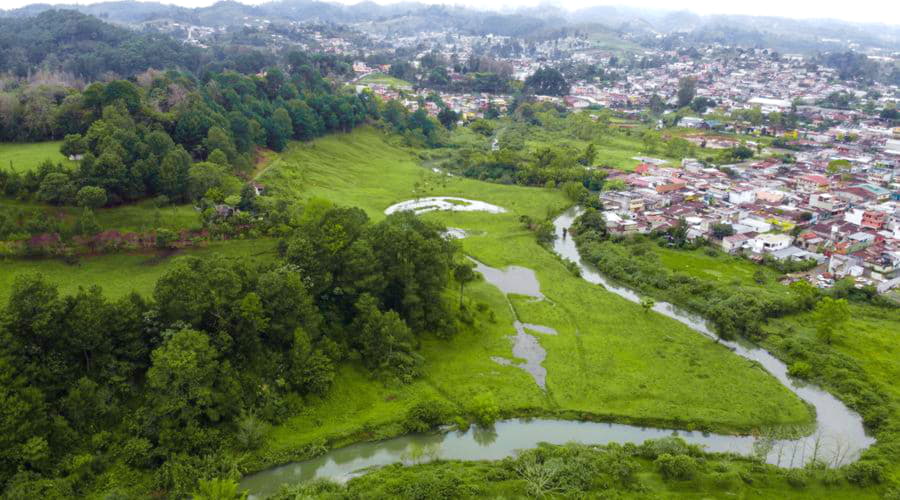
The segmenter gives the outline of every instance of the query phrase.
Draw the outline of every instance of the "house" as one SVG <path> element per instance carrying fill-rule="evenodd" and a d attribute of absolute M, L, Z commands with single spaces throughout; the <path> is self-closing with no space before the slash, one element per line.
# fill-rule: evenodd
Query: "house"
<path fill-rule="evenodd" d="M 678 126 L 689 128 L 704 128 L 706 125 L 704 120 L 700 118 L 694 117 L 682 117 L 678 123 Z"/>
<path fill-rule="evenodd" d="M 601 194 L 600 199 L 606 207 L 622 212 L 627 213 L 639 212 L 644 210 L 644 202 L 639 194 L 632 192 L 621 192 L 609 191 Z"/>
<path fill-rule="evenodd" d="M 761 234 L 752 239 L 748 240 L 748 244 L 752 251 L 757 254 L 772 252 L 786 248 L 790 246 L 793 240 L 791 236 L 784 234 L 774 234 L 769 233 L 765 234 Z"/>
<path fill-rule="evenodd" d="M 739 251 L 746 243 L 749 240 L 756 236 L 756 234 L 751 232 L 752 233 L 736 234 L 731 236 L 727 236 L 722 239 L 721 248 L 728 253 L 733 253 Z"/>
<path fill-rule="evenodd" d="M 752 231 L 759 233 L 766 233 L 772 230 L 773 226 L 769 223 L 758 219 L 750 218 L 745 218 L 738 221 L 738 225 L 745 226 L 752 228 Z"/>
<path fill-rule="evenodd" d="M 859 225 L 863 227 L 879 230 L 885 225 L 887 214 L 883 212 L 871 210 L 867 210 L 862 213 L 861 221 Z"/>
<path fill-rule="evenodd" d="M 847 209 L 847 203 L 828 193 L 815 193 L 810 196 L 808 205 L 811 208 L 823 211 L 833 216 L 839 214 Z"/>
<path fill-rule="evenodd" d="M 889 200 L 891 193 L 889 190 L 870 184 L 866 183 L 853 186 L 855 188 L 861 189 L 871 193 L 875 200 L 879 202 L 883 202 Z"/>
<path fill-rule="evenodd" d="M 734 186 L 729 193 L 728 201 L 733 204 L 739 205 L 752 203 L 756 201 L 756 192 L 753 188 L 745 186 Z"/>
<path fill-rule="evenodd" d="M 830 185 L 830 181 L 824 176 L 815 174 L 801 175 L 797 180 L 797 185 L 798 189 L 808 192 L 818 192 L 827 190 Z"/>
<path fill-rule="evenodd" d="M 799 235 L 797 240 L 797 244 L 803 249 L 808 251 L 812 251 L 816 249 L 821 245 L 824 244 L 825 240 L 816 234 L 812 232 L 804 232 Z"/>

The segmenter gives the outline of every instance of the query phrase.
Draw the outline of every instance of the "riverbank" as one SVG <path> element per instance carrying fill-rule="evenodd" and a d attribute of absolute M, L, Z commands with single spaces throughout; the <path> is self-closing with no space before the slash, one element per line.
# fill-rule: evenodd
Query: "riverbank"
<path fill-rule="evenodd" d="M 359 204 L 375 219 L 392 204 L 414 197 L 413 190 L 425 196 L 457 196 L 502 206 L 508 213 L 432 212 L 422 216 L 466 231 L 471 235 L 460 241 L 464 252 L 497 269 L 515 265 L 534 269 L 547 301 L 536 302 L 514 295 L 510 299 L 521 321 L 551 327 L 559 334 L 537 336 L 546 353 L 547 389 L 543 392 L 529 375 L 517 367 L 500 365 L 491 360 L 492 356 L 513 357 L 509 337 L 514 334 L 513 319 L 501 293 L 483 281 L 465 286 L 466 304 L 474 313 L 474 324 L 449 341 L 424 341 L 422 351 L 427 360 L 424 378 L 407 386 L 395 387 L 366 379 L 352 367 L 342 368 L 334 387 L 347 387 L 321 400 L 310 401 L 303 413 L 272 429 L 262 449 L 249 461 L 253 469 L 310 451 L 323 451 L 359 439 L 376 439 L 403 433 L 402 420 L 408 408 L 424 397 L 440 398 L 465 416 L 469 401 L 478 394 L 491 392 L 503 416 L 527 415 L 602 420 L 660 427 L 760 434 L 767 428 L 804 426 L 814 420 L 806 406 L 757 365 L 729 354 L 726 350 L 671 319 L 645 313 L 642 308 L 576 278 L 557 257 L 541 248 L 518 220 L 523 214 L 539 221 L 568 205 L 560 191 L 483 183 L 472 180 L 440 176 L 418 166 L 408 152 L 389 145 L 376 131 L 364 130 L 293 148 L 266 172 L 267 184 L 282 195 L 307 199 L 315 197 Z"/>
<path fill-rule="evenodd" d="M 745 322 L 759 322 L 752 330 L 763 347 L 773 354 L 765 353 L 783 367 L 772 373 L 808 401 L 813 397 L 821 401 L 815 406 L 827 405 L 838 418 L 820 418 L 813 445 L 818 450 L 823 436 L 831 435 L 830 453 L 842 458 L 853 457 L 861 460 L 852 467 L 867 470 L 872 483 L 896 482 L 898 477 L 900 408 L 891 394 L 896 393 L 895 367 L 890 368 L 879 359 L 896 350 L 900 328 L 896 309 L 888 306 L 873 306 L 851 301 L 848 306 L 854 313 L 853 332 L 838 324 L 837 341 L 826 342 L 814 335 L 816 320 L 808 308 L 791 302 L 805 300 L 794 287 L 770 288 L 765 282 L 746 285 L 725 284 L 698 277 L 687 278 L 661 265 L 653 242 L 625 240 L 622 244 L 604 242 L 583 234 L 578 246 L 588 255 L 587 261 L 605 272 L 616 273 L 620 281 L 639 288 L 641 293 L 668 300 L 695 311 L 717 316 L 716 334 L 729 324 L 729 314 L 721 315 L 711 296 L 728 303 L 739 293 L 743 308 L 774 307 L 782 312 L 766 314 L 760 319 L 743 312 Z M 788 301 L 777 306 L 764 306 L 771 300 Z M 829 390 L 810 390 L 809 381 Z M 622 286 L 606 280 L 606 286 L 612 290 Z M 740 344 L 725 341 L 737 349 L 744 349 Z M 655 310 L 666 309 L 666 305 L 657 303 Z M 713 326 L 704 328 L 712 336 Z M 726 286 L 718 295 L 711 292 Z M 875 354 L 873 346 L 882 350 Z M 787 372 L 798 378 L 788 378 Z"/>

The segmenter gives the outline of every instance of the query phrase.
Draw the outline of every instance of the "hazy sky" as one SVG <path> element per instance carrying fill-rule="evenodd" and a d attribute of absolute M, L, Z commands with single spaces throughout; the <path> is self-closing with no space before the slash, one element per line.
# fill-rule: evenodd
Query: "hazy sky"
<path fill-rule="evenodd" d="M 807 18 L 831 18 L 852 21 L 900 24 L 900 3 L 896 0 L 797 0 L 791 1 L 777 0 L 732 1 L 714 0 L 555 0 L 550 3 L 571 9 L 575 9 L 595 5 L 621 5 L 625 4 L 633 6 L 666 9 L 686 9 L 702 14 L 718 13 Z M 473 7 L 492 9 L 513 8 L 520 6 L 534 6 L 547 0 L 419 0 L 428 3 L 459 4 Z M 33 3 L 76 3 L 72 0 L 0 0 L 0 7 L 10 9 Z M 208 6 L 216 0 L 161 0 L 162 2 L 191 7 Z M 243 3 L 254 4 L 263 3 L 267 0 L 239 0 Z M 333 0 L 343 3 L 356 3 L 360 0 Z M 102 0 L 82 0 L 77 3 L 95 3 Z M 375 0 L 379 3 L 391 3 L 385 0 Z"/>

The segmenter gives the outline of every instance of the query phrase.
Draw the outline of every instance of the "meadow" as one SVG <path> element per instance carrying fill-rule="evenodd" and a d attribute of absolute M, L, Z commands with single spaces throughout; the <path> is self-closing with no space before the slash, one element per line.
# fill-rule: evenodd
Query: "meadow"
<path fill-rule="evenodd" d="M 76 264 L 69 264 L 60 259 L 0 259 L 0 304 L 6 303 L 16 276 L 28 273 L 40 273 L 58 285 L 61 294 L 73 294 L 81 287 L 101 286 L 108 297 L 115 299 L 134 292 L 147 296 L 151 295 L 156 282 L 179 256 L 190 255 L 201 257 L 217 254 L 234 259 L 251 259 L 261 261 L 276 258 L 275 241 L 270 239 L 211 242 L 205 247 L 163 253 L 153 252 L 120 253 L 80 258 Z"/>
<path fill-rule="evenodd" d="M 362 84 L 379 84 L 397 88 L 406 87 L 413 87 L 410 82 L 382 73 L 376 73 L 378 72 L 366 75 L 358 80 L 357 83 Z"/>
<path fill-rule="evenodd" d="M 494 363 L 490 356 L 511 357 L 512 315 L 501 292 L 481 280 L 465 288 L 468 305 L 484 304 L 473 325 L 449 340 L 425 339 L 421 349 L 426 358 L 425 376 L 410 385 L 395 386 L 369 380 L 364 371 L 353 366 L 343 367 L 333 393 L 309 405 L 304 413 L 273 429 L 254 461 L 257 466 L 298 458 L 313 443 L 341 444 L 402 433 L 400 421 L 410 405 L 424 398 L 440 398 L 463 410 L 474 395 L 487 391 L 494 395 L 504 415 L 550 415 L 747 433 L 768 426 L 809 423 L 813 417 L 803 403 L 758 367 L 674 321 L 657 315 L 573 276 L 557 258 L 537 244 L 532 233 L 520 226 L 521 214 L 542 219 L 569 205 L 558 190 L 499 185 L 436 174 L 419 166 L 417 159 L 405 150 L 388 144 L 380 132 L 365 129 L 346 135 L 335 135 L 307 144 L 295 144 L 259 178 L 277 195 L 301 199 L 324 198 L 339 204 L 361 206 L 374 219 L 379 219 L 388 205 L 418 196 L 452 195 L 485 201 L 507 208 L 506 214 L 432 212 L 423 216 L 472 233 L 460 243 L 466 253 L 496 268 L 517 265 L 535 269 L 546 300 L 539 303 L 513 296 L 512 302 L 521 320 L 553 327 L 560 335 L 538 337 L 546 351 L 547 391 L 540 390 L 528 374 L 518 368 Z"/>
<path fill-rule="evenodd" d="M 16 172 L 24 172 L 35 169 L 47 159 L 54 163 L 61 163 L 67 166 L 74 166 L 76 162 L 71 161 L 60 153 L 60 147 L 63 141 L 48 141 L 33 143 L 0 143 L 0 170 L 9 168 Z"/>
<path fill-rule="evenodd" d="M 543 364 L 548 371 L 546 392 L 523 369 L 494 363 L 492 356 L 511 358 L 512 313 L 505 297 L 493 286 L 481 280 L 465 286 L 465 303 L 475 319 L 450 340 L 423 336 L 420 350 L 426 359 L 423 376 L 410 384 L 400 385 L 372 379 L 369 372 L 354 362 L 340 367 L 332 391 L 323 397 L 308 397 L 302 412 L 269 430 L 263 447 L 245 459 L 246 472 L 305 457 L 322 449 L 404 433 L 403 421 L 408 408 L 420 401 L 439 398 L 463 414 L 474 396 L 488 392 L 494 396 L 503 416 L 545 416 L 612 421 L 686 429 L 749 433 L 767 428 L 811 423 L 813 417 L 805 405 L 758 366 L 732 354 L 679 323 L 644 309 L 573 276 L 562 262 L 535 242 L 534 235 L 518 222 L 522 214 L 540 220 L 558 213 L 570 204 L 559 190 L 494 184 L 440 174 L 420 166 L 419 153 L 392 144 L 387 136 L 370 127 L 347 134 L 336 134 L 308 143 L 293 143 L 283 154 L 275 155 L 257 177 L 273 196 L 296 200 L 325 199 L 337 204 L 362 207 L 374 220 L 383 219 L 386 206 L 412 198 L 441 195 L 466 197 L 506 207 L 505 214 L 434 212 L 422 217 L 470 232 L 460 243 L 464 252 L 493 267 L 522 266 L 535 270 L 547 300 L 538 302 L 516 296 L 509 298 L 520 320 L 556 328 L 558 335 L 536 337 L 548 354 Z M 154 283 L 180 254 L 204 256 L 218 253 L 234 258 L 275 259 L 275 240 L 240 240 L 214 243 L 174 255 L 120 254 L 81 259 L 75 266 L 55 260 L 0 261 L 0 303 L 6 299 L 14 276 L 22 272 L 41 272 L 60 285 L 61 293 L 73 293 L 80 286 L 101 285 L 111 298 L 134 292 L 150 295 Z M 750 284 L 756 267 L 726 256 L 658 249 L 664 265 L 690 274 Z M 892 361 L 892 339 L 881 332 L 887 320 L 874 318 L 864 347 L 849 341 L 844 349 L 853 357 L 876 353 L 867 369 L 886 380 L 898 375 Z M 98 219 L 118 228 L 137 227 L 157 210 L 148 204 L 98 211 Z M 171 225 L 189 227 L 197 218 L 190 206 L 160 209 Z M 662 482 L 653 472 L 641 476 L 653 491 L 684 495 L 694 494 Z M 447 301 L 458 301 L 458 289 L 447 290 Z M 755 489 L 763 497 L 768 488 L 781 489 L 780 483 Z"/>

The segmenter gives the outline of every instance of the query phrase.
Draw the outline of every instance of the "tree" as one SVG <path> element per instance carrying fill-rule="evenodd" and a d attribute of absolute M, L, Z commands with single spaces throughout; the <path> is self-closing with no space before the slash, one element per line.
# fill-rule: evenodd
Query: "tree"
<path fill-rule="evenodd" d="M 525 80 L 525 89 L 528 91 L 537 95 L 560 96 L 568 94 L 569 90 L 569 84 L 558 70 L 548 67 L 542 67 L 537 70 Z"/>
<path fill-rule="evenodd" d="M 75 187 L 71 181 L 68 174 L 60 172 L 54 172 L 46 175 L 41 182 L 37 193 L 37 197 L 40 201 L 52 204 L 65 204 L 71 201 L 75 193 Z"/>
<path fill-rule="evenodd" d="M 101 207 L 107 203 L 107 195 L 104 188 L 93 186 L 85 186 L 78 191 L 76 195 L 76 199 L 78 206 L 91 209 L 95 209 Z"/>
<path fill-rule="evenodd" d="M 577 162 L 584 166 L 589 166 L 593 165 L 597 152 L 596 147 L 593 143 L 589 143 L 586 147 L 583 153 L 578 157 Z"/>
<path fill-rule="evenodd" d="M 718 239 L 722 239 L 728 236 L 731 236 L 735 234 L 734 228 L 731 224 L 725 223 L 716 223 L 712 225 L 712 233 L 714 237 Z"/>
<path fill-rule="evenodd" d="M 80 155 L 82 155 L 87 152 L 87 146 L 81 134 L 67 134 L 60 149 L 60 151 L 64 156 L 69 157 Z"/>
<path fill-rule="evenodd" d="M 448 107 L 445 107 L 439 112 L 437 117 L 439 121 L 446 129 L 450 130 L 454 128 L 459 118 L 458 114 Z"/>
<path fill-rule="evenodd" d="M 467 261 L 456 264 L 453 271 L 455 280 L 459 283 L 460 287 L 460 304 L 459 302 L 460 310 L 463 306 L 463 293 L 465 284 L 476 279 L 476 275 L 473 270 L 473 266 Z"/>
<path fill-rule="evenodd" d="M 413 334 L 400 316 L 394 311 L 381 312 L 376 305 L 376 298 L 365 293 L 356 304 L 357 317 L 353 324 L 354 344 L 360 352 L 364 364 L 371 369 L 391 373 L 404 382 L 410 382 L 418 373 L 423 358 L 412 351 Z"/>
<path fill-rule="evenodd" d="M 679 108 L 687 106 L 692 102 L 696 94 L 696 86 L 697 82 L 696 78 L 690 77 L 684 77 L 679 80 L 677 94 L 677 105 Z"/>
<path fill-rule="evenodd" d="M 835 331 L 841 328 L 850 318 L 850 309 L 846 299 L 834 299 L 830 297 L 825 297 L 816 304 L 813 313 L 814 322 L 818 338 L 827 344 L 831 343 L 833 339 Z"/>
<path fill-rule="evenodd" d="M 830 160 L 826 169 L 827 173 L 834 175 L 842 170 L 849 170 L 851 166 L 850 160 L 842 159 Z"/>
<path fill-rule="evenodd" d="M 705 113 L 707 109 L 715 107 L 717 104 L 715 100 L 705 97 L 696 97 L 690 102 L 690 106 L 693 111 L 700 114 Z"/>
<path fill-rule="evenodd" d="M 666 108 L 665 102 L 663 100 L 659 95 L 654 93 L 649 100 L 648 106 L 652 113 L 656 115 L 662 114 Z"/>
<path fill-rule="evenodd" d="M 152 364 L 147 372 L 147 391 L 151 404 L 149 408 L 160 426 L 160 442 L 172 449 L 200 449 L 211 444 L 212 434 L 202 432 L 202 427 L 229 418 L 236 413 L 238 397 L 226 388 L 234 382 L 228 361 L 219 362 L 219 355 L 206 333 L 189 329 L 183 329 L 176 332 L 169 332 L 168 337 L 151 355 Z"/>
<path fill-rule="evenodd" d="M 655 300 L 653 298 L 649 297 L 645 297 L 641 299 L 640 304 L 642 307 L 645 313 L 649 312 L 653 308 L 655 304 Z"/>
<path fill-rule="evenodd" d="M 189 172 L 191 164 L 191 158 L 184 148 L 179 145 L 170 150 L 163 158 L 159 170 L 160 192 L 174 201 L 186 201 L 189 196 Z"/>
<path fill-rule="evenodd" d="M 82 214 L 76 224 L 76 231 L 83 236 L 93 235 L 100 232 L 101 228 L 93 212 L 89 207 L 84 207 Z"/>
<path fill-rule="evenodd" d="M 288 141 L 294 134 L 292 121 L 288 112 L 283 108 L 277 108 L 273 114 L 271 119 L 267 122 L 268 138 L 268 145 L 274 150 L 278 152 L 283 151 L 286 146 Z"/>

